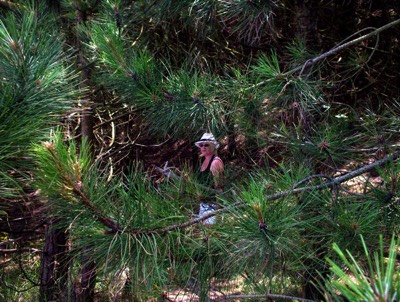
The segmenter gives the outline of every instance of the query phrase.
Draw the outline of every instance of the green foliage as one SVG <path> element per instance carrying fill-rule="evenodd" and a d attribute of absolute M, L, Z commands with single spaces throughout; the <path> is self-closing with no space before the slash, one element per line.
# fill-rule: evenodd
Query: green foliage
<path fill-rule="evenodd" d="M 384 120 L 387 121 L 388 127 L 387 125 L 388 130 L 386 130 L 394 135 L 399 132 L 399 125 L 397 122 L 397 117 L 400 113 L 400 98 L 396 98 L 392 103 L 386 105 L 387 107 L 386 113 L 384 115 Z"/>
<path fill-rule="evenodd" d="M 38 166 L 40 170 L 38 170 L 38 186 L 44 190 L 49 197 L 58 197 L 70 199 L 72 197 L 71 192 L 76 189 L 82 186 L 83 176 L 88 173 L 92 160 L 91 160 L 89 148 L 85 140 L 78 151 L 75 141 L 71 141 L 68 146 L 64 146 L 64 142 L 63 137 L 60 131 L 56 131 L 51 137 L 51 141 L 45 142 L 40 145 L 34 145 L 33 152 Z"/>
<path fill-rule="evenodd" d="M 360 236 L 363 236 L 370 245 L 376 244 L 376 237 L 384 231 L 384 226 L 380 207 L 376 205 L 375 200 L 353 200 L 350 198 L 341 198 L 336 200 L 332 213 L 332 220 L 328 223 L 332 225 L 332 236 L 331 241 L 337 244 L 342 249 L 347 249 L 352 252 L 357 252 L 362 247 L 353 241 Z"/>
<path fill-rule="evenodd" d="M 399 201 L 400 185 L 398 176 L 400 172 L 400 166 L 398 162 L 391 162 L 384 167 L 379 168 L 378 172 L 381 179 L 381 184 L 378 186 L 369 183 L 366 189 L 370 191 L 372 199 L 378 204 L 381 210 L 383 218 L 383 222 L 386 232 L 390 234 L 391 233 L 398 234 L 400 230 L 399 228 L 400 218 L 400 208 Z"/>
<path fill-rule="evenodd" d="M 360 160 L 362 155 L 355 146 L 362 143 L 366 137 L 354 135 L 354 130 L 357 126 L 334 116 L 333 121 L 329 118 L 314 125 L 305 134 L 300 124 L 296 128 L 289 127 L 282 123 L 277 126 L 275 131 L 271 133 L 271 137 L 277 142 L 281 143 L 285 147 L 286 152 L 298 162 L 305 160 L 311 165 L 318 168 L 321 164 L 326 167 L 330 167 L 334 170 L 338 170 L 342 165 L 352 160 Z"/>
<path fill-rule="evenodd" d="M 221 22 L 229 26 L 228 33 L 236 36 L 239 41 L 242 41 L 249 45 L 256 45 L 260 44 L 262 38 L 266 38 L 267 34 L 275 34 L 274 21 L 274 15 L 273 10 L 277 5 L 275 1 L 268 1 L 258 0 L 254 1 L 240 0 L 231 2 L 221 1 L 221 7 L 219 11 Z"/>
<path fill-rule="evenodd" d="M 299 37 L 296 37 L 295 39 L 286 45 L 286 47 L 287 53 L 285 54 L 287 58 L 288 63 L 290 63 L 292 67 L 296 67 L 300 64 L 304 63 L 312 57 L 313 57 L 313 55 L 307 47 L 305 41 Z"/>
<path fill-rule="evenodd" d="M 89 147 L 85 143 L 78 149 L 73 141 L 65 143 L 60 133 L 56 133 L 52 142 L 36 146 L 35 152 L 39 169 L 37 173 L 40 186 L 51 202 L 52 215 L 62 218 L 57 226 L 69 231 L 72 244 L 72 255 L 77 259 L 83 249 L 89 251 L 95 262 L 99 273 L 109 276 L 121 269 L 129 268 L 135 292 L 158 294 L 168 285 L 184 286 L 190 280 L 200 286 L 201 296 L 206 294 L 211 279 L 234 278 L 239 275 L 244 276 L 253 291 L 259 292 L 271 288 L 279 289 L 279 283 L 292 278 L 300 272 L 307 272 L 324 265 L 318 254 L 331 255 L 326 244 L 334 242 L 358 251 L 357 245 L 349 245 L 357 235 L 367 236 L 370 243 L 383 227 L 380 205 L 365 199 L 358 201 L 339 195 L 338 189 L 333 193 L 312 191 L 296 196 L 288 194 L 278 198 L 271 198 L 278 192 L 289 191 L 312 183 L 304 183 L 310 173 L 309 167 L 296 165 L 282 166 L 278 169 L 256 173 L 241 185 L 236 187 L 237 195 L 223 194 L 218 201 L 228 209 L 218 218 L 218 223 L 210 228 L 204 228 L 198 225 L 184 225 L 196 211 L 194 206 L 198 190 L 195 177 L 189 170 L 183 172 L 179 178 L 172 178 L 157 186 L 150 181 L 139 167 L 135 167 L 122 179 L 110 179 L 107 169 L 100 172 L 99 166 L 90 162 Z M 234 201 L 237 206 L 229 208 Z"/>
<path fill-rule="evenodd" d="M 286 169 L 283 166 L 281 172 L 257 172 L 234 191 L 241 192 L 235 199 L 241 201 L 241 205 L 230 209 L 228 213 L 223 215 L 221 230 L 221 236 L 226 242 L 227 271 L 244 276 L 253 290 L 259 292 L 273 288 L 280 290 L 287 279 L 306 268 L 305 262 L 314 262 L 312 246 L 312 242 L 317 238 L 312 230 L 320 225 L 324 216 L 313 216 L 307 211 L 308 207 L 312 208 L 308 201 L 301 201 L 301 199 L 290 196 L 270 200 L 268 196 L 272 196 L 279 190 L 283 191 L 292 188 L 306 170 L 293 167 Z"/>
<path fill-rule="evenodd" d="M 114 21 L 106 19 L 103 23 L 97 23 L 93 22 L 86 30 L 90 35 L 91 40 L 89 44 L 95 59 L 105 66 L 106 70 L 99 72 L 104 78 L 102 82 L 108 88 L 117 90 L 121 95 L 123 101 L 131 105 L 137 106 L 141 109 L 151 107 L 151 99 L 149 102 L 148 96 L 153 96 L 158 93 L 158 85 L 161 80 L 161 75 L 160 70 L 152 55 L 145 51 L 133 51 L 127 43 L 126 35 L 119 29 Z"/>
<path fill-rule="evenodd" d="M 135 266 L 135 280 L 149 279 L 158 268 L 157 255 L 162 259 L 165 255 L 159 254 L 157 234 L 141 235 L 139 230 L 154 227 L 153 222 L 163 218 L 151 210 L 151 204 L 161 204 L 155 199 L 156 194 L 147 191 L 147 185 L 141 181 L 128 182 L 125 186 L 120 181 L 109 182 L 106 173 L 98 175 L 98 165 L 93 165 L 89 155 L 89 147 L 83 144 L 78 151 L 73 140 L 65 146 L 60 133 L 56 133 L 52 142 L 36 146 L 34 151 L 39 169 L 37 173 L 38 177 L 38 185 L 51 201 L 52 216 L 64 218 L 59 221 L 58 227 L 68 229 L 72 240 L 72 252 L 78 257 L 83 249 L 89 250 L 99 269 L 105 272 L 114 271 L 121 267 Z M 159 283 L 150 280 L 148 286 Z M 152 277 L 158 280 L 164 276 L 156 276 Z M 149 269 L 138 269 L 146 267 Z"/>
<path fill-rule="evenodd" d="M 190 207 L 182 207 L 181 199 L 177 198 L 182 192 L 182 183 L 178 182 L 165 191 L 162 187 L 156 188 L 146 177 L 139 167 L 132 169 L 124 179 L 108 179 L 108 174 L 106 170 L 99 174 L 99 167 L 90 163 L 89 146 L 82 144 L 78 152 L 75 142 L 64 143 L 61 134 L 57 132 L 51 142 L 36 146 L 34 152 L 39 169 L 37 170 L 38 184 L 50 202 L 51 216 L 60 218 L 57 227 L 68 230 L 72 242 L 71 251 L 76 259 L 84 249 L 90 253 L 97 266 L 98 271 L 107 275 L 122 268 L 129 268 L 133 283 L 137 289 L 144 288 L 155 293 L 165 288 L 166 284 L 170 281 L 168 271 L 173 270 L 181 279 L 182 271 L 186 273 L 185 278 L 189 279 L 188 273 L 201 268 L 205 270 L 201 278 L 211 278 L 207 260 L 209 256 L 201 237 L 194 240 L 177 227 L 167 231 L 168 227 L 188 220 Z M 217 257 L 222 257 L 221 246 L 215 252 Z M 184 186 L 189 189 L 196 186 Z M 187 195 L 196 196 L 194 192 Z"/>
<path fill-rule="evenodd" d="M 332 271 L 334 276 L 331 280 L 327 280 L 326 285 L 327 290 L 326 295 L 326 301 L 397 301 L 400 288 L 399 272 L 396 263 L 396 259 L 399 243 L 393 236 L 389 247 L 386 248 L 382 237 L 380 237 L 380 247 L 378 251 L 371 253 L 361 235 L 361 241 L 363 248 L 364 254 L 362 255 L 363 259 L 358 260 L 356 256 L 348 251 L 344 251 L 336 245 L 332 246 L 334 250 L 339 256 L 342 262 L 338 263 L 328 259 Z"/>
<path fill-rule="evenodd" d="M 369 107 L 366 110 L 360 119 L 361 128 L 360 130 L 363 134 L 363 138 L 365 141 L 365 145 L 369 146 L 372 148 L 376 148 L 377 153 L 381 153 L 381 157 L 391 145 L 396 144 L 399 138 L 398 131 L 398 125 L 395 121 L 400 109 L 398 102 L 394 100 L 393 104 L 389 103 L 375 110 Z"/>
<path fill-rule="evenodd" d="M 35 12 L 32 8 L 26 7 L 19 13 L 8 13 L 4 19 L 0 20 L 0 145 L 0 181 L 6 190 L 2 190 L 1 196 L 10 195 L 16 187 L 15 178 L 10 175 L 10 171 L 15 170 L 20 177 L 25 178 L 22 173 L 23 167 L 29 167 L 29 160 L 22 160 L 31 144 L 43 138 L 45 129 L 59 120 L 59 116 L 71 107 L 78 93 L 75 89 L 74 74 L 68 65 L 68 54 L 63 48 L 63 42 L 55 28 L 55 20 L 48 14 Z"/>
<path fill-rule="evenodd" d="M 1 284 L 0 295 L 0 301 L 38 301 L 38 296 L 37 285 L 39 281 L 38 277 L 40 273 L 40 257 L 33 248 L 30 252 L 21 253 L 18 257 L 8 257 L 7 261 L 1 266 L 0 271 Z M 3 245 L 2 248 L 8 247 L 7 245 Z M 5 243 L 5 241 L 2 237 L 2 243 Z"/>
<path fill-rule="evenodd" d="M 94 24 L 90 27 L 92 42 L 91 47 L 94 53 L 105 66 L 107 72 L 102 71 L 103 83 L 108 87 L 114 89 L 118 92 L 122 101 L 141 111 L 151 130 L 164 136 L 168 134 L 177 137 L 187 136 L 198 133 L 198 129 L 207 129 L 216 130 L 223 127 L 225 112 L 223 102 L 220 101 L 220 83 L 214 76 L 203 74 L 189 67 L 184 67 L 179 70 L 172 70 L 168 63 L 163 63 L 164 71 L 155 62 L 155 58 L 144 51 L 127 50 L 123 43 L 123 36 L 118 31 L 113 22 L 108 22 L 102 25 Z"/>
<path fill-rule="evenodd" d="M 69 231 L 72 244 L 72 254 L 78 257 L 83 249 L 90 251 L 99 272 L 108 275 L 122 268 L 129 268 L 134 286 L 139 290 L 159 292 L 169 283 L 184 284 L 192 277 L 206 290 L 211 278 L 231 278 L 246 271 L 248 281 L 263 277 L 267 288 L 276 283 L 272 275 L 284 266 L 289 275 L 304 267 L 304 262 L 311 257 L 310 243 L 314 239 L 307 234 L 323 218 L 306 214 L 306 203 L 290 197 L 269 202 L 267 196 L 278 188 L 289 189 L 310 172 L 303 168 L 282 166 L 281 173 L 262 174 L 256 175 L 243 187 L 239 188 L 240 194 L 235 198 L 244 202 L 242 206 L 233 208 L 218 219 L 218 224 L 209 229 L 193 225 L 182 227 L 177 225 L 187 222 L 194 213 L 193 201 L 198 193 L 196 182 L 190 171 L 186 171 L 183 178 L 172 179 L 156 188 L 146 177 L 139 167 L 133 169 L 122 179 L 110 179 L 106 169 L 99 174 L 99 166 L 91 164 L 88 146 L 84 143 L 78 150 L 74 142 L 65 143 L 59 131 L 48 144 L 36 145 L 34 151 L 39 169 L 37 173 L 39 186 L 49 199 L 53 217 L 62 217 L 57 226 Z M 228 194 L 220 199 L 221 204 L 229 205 L 232 201 Z M 261 269 L 259 259 L 265 259 Z"/>
<path fill-rule="evenodd" d="M 225 120 L 226 110 L 224 107 L 224 101 L 221 97 L 219 87 L 221 84 L 216 77 L 212 77 L 206 74 L 201 74 L 197 72 L 191 72 L 184 69 L 170 74 L 164 81 L 164 89 L 163 98 L 156 102 L 146 115 L 151 126 L 151 129 L 158 133 L 165 135 L 169 134 L 175 137 L 190 137 L 199 132 L 199 129 L 209 130 L 217 135 L 222 132 L 225 126 Z"/>
<path fill-rule="evenodd" d="M 203 1 L 190 1 L 192 2 L 189 9 L 189 15 L 196 20 L 195 25 L 194 23 L 195 32 L 199 37 L 200 40 L 202 37 L 211 36 L 215 36 L 220 28 L 220 25 L 218 21 L 215 17 L 219 12 L 219 0 L 205 0 Z"/>
<path fill-rule="evenodd" d="M 354 166 L 392 152 L 398 144 L 398 90 L 379 79 L 392 79 L 392 62 L 379 54 L 396 56 L 397 41 L 394 37 L 386 40 L 388 48 L 371 51 L 367 40 L 347 53 L 343 52 L 311 66 L 307 65 L 314 56 L 305 39 L 291 40 L 316 25 L 315 43 L 321 53 L 329 49 L 343 32 L 342 28 L 330 36 L 337 25 L 306 18 L 311 23 L 300 24 L 308 11 L 301 1 L 183 1 L 68 0 L 60 2 L 60 24 L 44 13 L 45 7 L 15 6 L 25 9 L 9 15 L 2 6 L 0 28 L 0 198 L 12 196 L 19 177 L 32 176 L 48 202 L 49 219 L 57 218 L 57 227 L 68 233 L 71 256 L 70 278 L 77 277 L 83 249 L 95 261 L 102 285 L 108 283 L 113 274 L 130 269 L 132 290 L 139 300 L 158 295 L 167 287 L 187 286 L 194 281 L 204 299 L 212 278 L 244 278 L 251 292 L 265 294 L 274 290 L 287 292 L 326 265 L 325 256 L 335 259 L 330 248 L 333 242 L 358 256 L 361 246 L 353 240 L 361 234 L 368 245 L 376 246 L 374 239 L 379 234 L 399 233 L 398 164 L 371 172 L 381 176 L 381 184 L 367 178 L 352 192 L 342 183 L 324 187 L 335 176 Z M 219 195 L 217 202 L 222 208 L 216 225 L 206 227 L 190 221 L 197 214 L 197 195 L 204 190 L 196 182 L 196 174 L 186 165 L 177 179 L 161 177 L 154 183 L 141 164 L 117 174 L 100 160 L 105 153 L 113 164 L 115 157 L 141 153 L 141 140 L 147 142 L 166 137 L 188 142 L 205 130 L 211 130 L 222 141 L 221 155 L 233 172 L 230 176 L 232 190 Z M 93 148 L 99 153 L 98 162 L 94 162 L 86 142 L 65 141 L 60 131 L 48 140 L 48 128 L 70 109 L 73 102 L 82 91 L 74 84 L 75 76 L 68 64 L 77 59 L 78 67 L 92 84 L 95 116 L 102 122 L 94 128 L 102 149 Z M 356 16 L 359 24 L 397 16 L 394 2 L 386 2 L 379 13 L 360 7 L 369 3 L 362 1 L 352 5 L 351 23 Z M 316 4 L 314 11 L 326 16 L 325 8 L 340 13 L 345 5 L 333 2 Z M 38 169 L 32 170 L 26 149 L 43 138 L 49 142 L 34 147 L 33 153 Z M 246 175 L 265 160 L 271 162 L 269 170 Z M 105 143 L 108 124 L 112 124 L 113 147 Z M 119 111 L 131 113 L 128 121 L 118 115 Z M 68 125 L 79 132 L 79 119 Z M 69 57 L 69 45 L 75 45 L 74 57 Z M 72 35 L 71 40 L 64 41 L 63 33 Z M 112 120 L 104 120 L 105 111 Z M 168 152 L 180 153 L 167 146 Z"/>
<path fill-rule="evenodd" d="M 277 93 L 281 90 L 280 88 L 284 85 L 282 80 L 284 80 L 283 72 L 280 65 L 278 57 L 276 52 L 272 52 L 270 55 L 262 54 L 259 56 L 255 65 L 253 68 L 253 72 L 257 75 L 257 78 L 263 77 L 263 78 L 271 81 L 275 80 L 277 84 L 276 85 L 279 89 L 275 88 L 275 90 L 271 90 L 271 92 L 275 91 Z M 274 84 L 270 86 L 275 86 Z"/>

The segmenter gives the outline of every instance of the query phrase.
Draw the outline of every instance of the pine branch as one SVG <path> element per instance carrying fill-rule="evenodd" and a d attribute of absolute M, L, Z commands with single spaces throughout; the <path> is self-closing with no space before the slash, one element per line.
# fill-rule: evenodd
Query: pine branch
<path fill-rule="evenodd" d="M 302 298 L 276 294 L 250 294 L 248 295 L 232 295 L 226 296 L 225 295 L 224 300 L 249 299 L 264 299 L 268 298 L 279 299 L 295 301 L 314 302 L 316 301 L 314 300 L 306 299 Z"/>
<path fill-rule="evenodd" d="M 399 24 L 400 24 L 400 19 L 398 19 L 381 27 L 367 34 L 340 45 L 312 59 L 306 61 L 304 64 L 282 74 L 281 76 L 284 77 L 288 76 L 296 72 L 301 71 L 300 74 L 308 67 L 322 60 L 331 55 L 335 54 L 340 51 L 358 43 L 369 38 L 378 34 L 381 32 Z M 268 83 L 272 79 L 268 79 L 253 86 L 250 88 L 258 87 Z"/>
<path fill-rule="evenodd" d="M 388 29 L 399 24 L 400 24 L 400 19 L 398 19 L 377 29 L 365 35 L 338 46 L 313 59 L 308 60 L 303 66 L 300 66 L 286 73 L 285 75 L 290 75 L 288 74 L 294 73 L 300 70 L 302 71 L 306 68 L 324 59 L 329 56 L 349 47 L 378 34 L 383 31 Z"/>
<path fill-rule="evenodd" d="M 118 223 L 109 218 L 104 215 L 95 207 L 91 204 L 90 200 L 84 193 L 82 189 L 82 185 L 80 181 L 76 181 L 72 180 L 62 167 L 60 158 L 54 149 L 54 145 L 51 143 L 47 143 L 43 145 L 49 152 L 52 158 L 52 161 L 55 165 L 59 173 L 62 180 L 68 187 L 72 189 L 72 191 L 79 199 L 86 208 L 95 216 L 97 220 L 105 226 L 110 229 L 113 234 L 120 232 L 122 229 L 118 224 Z"/>
<path fill-rule="evenodd" d="M 360 175 L 370 171 L 375 168 L 383 165 L 400 157 L 400 150 L 382 159 L 341 176 L 334 178 L 318 174 L 310 176 L 295 184 L 291 189 L 264 197 L 268 201 L 276 200 L 285 196 L 291 195 L 313 190 L 320 190 L 328 188 L 333 188 L 340 189 L 340 184 Z M 120 232 L 124 229 L 116 222 L 102 213 L 92 205 L 89 198 L 84 194 L 80 180 L 75 181 L 65 172 L 55 151 L 52 143 L 44 145 L 51 155 L 62 180 L 72 191 L 79 199 L 86 208 L 95 216 L 98 221 L 111 230 L 110 233 L 115 234 Z M 238 208 L 246 204 L 242 201 L 238 201 L 232 205 L 217 210 L 183 223 L 171 225 L 163 228 L 145 229 L 136 229 L 126 230 L 126 233 L 130 233 L 136 236 L 160 234 L 165 234 L 178 229 L 183 229 L 201 222 L 211 217 L 227 212 L 233 208 Z M 299 185 L 317 177 L 329 179 L 323 184 L 298 188 Z M 162 174 L 168 172 L 171 177 L 180 177 L 168 170 L 157 167 Z M 214 191 L 212 188 L 210 191 Z"/>
<path fill-rule="evenodd" d="M 102 224 L 110 229 L 112 234 L 118 233 L 118 232 L 122 231 L 122 229 L 118 224 L 118 223 L 114 221 L 110 218 L 106 217 L 99 212 L 90 202 L 89 198 L 83 193 L 79 184 L 74 184 L 73 191 L 80 199 L 84 205 L 97 219 Z"/>
<path fill-rule="evenodd" d="M 293 194 L 297 194 L 308 191 L 315 190 L 319 190 L 329 188 L 334 188 L 338 186 L 342 183 L 360 175 L 361 175 L 400 157 L 400 150 L 382 159 L 341 176 L 333 178 L 329 181 L 319 185 L 304 187 L 300 188 L 296 188 L 271 195 L 265 197 L 268 201 L 276 200 L 285 196 Z M 241 207 L 246 204 L 242 201 L 239 201 L 231 206 L 219 209 L 187 222 L 180 224 L 172 225 L 162 229 L 147 230 L 141 230 L 134 233 L 138 235 L 143 234 L 158 234 L 167 233 L 176 229 L 185 228 L 205 220 L 211 217 L 227 212 L 233 208 Z M 308 180 L 311 177 L 307 177 Z"/>

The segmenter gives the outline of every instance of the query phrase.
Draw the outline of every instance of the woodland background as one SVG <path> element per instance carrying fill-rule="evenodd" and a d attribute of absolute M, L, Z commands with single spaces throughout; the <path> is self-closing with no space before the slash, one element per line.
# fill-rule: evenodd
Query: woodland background
<path fill-rule="evenodd" d="M 0 1 L 0 272 L 1 278 L 0 301 L 181 301 L 185 291 L 186 300 L 217 301 L 303 300 L 314 301 L 387 301 L 398 298 L 399 288 L 397 254 L 400 207 L 399 152 L 400 74 L 400 1 L 365 1 L 157 0 L 65 0 L 61 1 Z M 193 143 L 206 131 L 212 131 L 221 143 L 219 154 L 226 166 L 226 186 L 219 198 L 218 225 L 203 229 L 199 223 L 204 217 L 196 218 L 197 197 L 204 189 L 197 184 L 198 155 Z"/>

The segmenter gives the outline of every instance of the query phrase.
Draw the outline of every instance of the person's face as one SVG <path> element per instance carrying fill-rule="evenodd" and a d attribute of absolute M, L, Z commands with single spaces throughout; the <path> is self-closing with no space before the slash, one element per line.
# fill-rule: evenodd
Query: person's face
<path fill-rule="evenodd" d="M 204 143 L 199 144 L 200 151 L 202 155 L 206 156 L 212 154 L 213 152 L 213 147 L 210 143 L 206 142 Z"/>

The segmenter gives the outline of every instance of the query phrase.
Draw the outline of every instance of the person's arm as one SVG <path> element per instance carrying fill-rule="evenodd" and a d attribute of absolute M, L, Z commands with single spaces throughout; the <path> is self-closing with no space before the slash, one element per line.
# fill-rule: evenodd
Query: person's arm
<path fill-rule="evenodd" d="M 222 160 L 218 158 L 218 159 L 213 160 L 213 161 L 210 168 L 212 174 L 214 178 L 215 188 L 220 191 L 222 192 L 222 190 L 224 179 L 223 181 L 224 168 Z"/>

